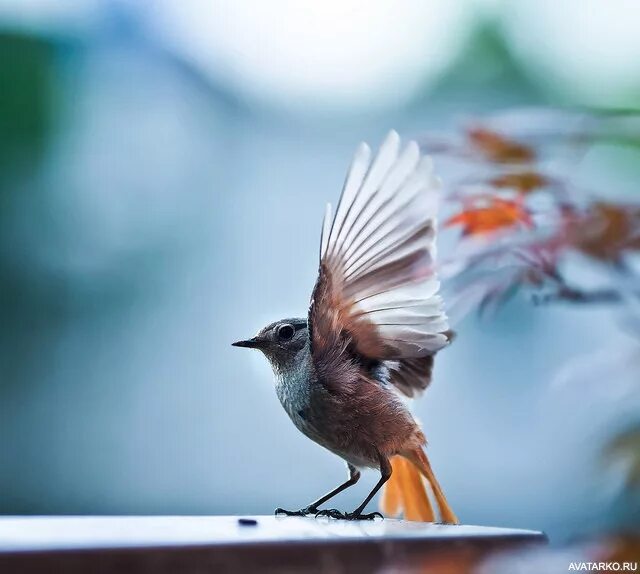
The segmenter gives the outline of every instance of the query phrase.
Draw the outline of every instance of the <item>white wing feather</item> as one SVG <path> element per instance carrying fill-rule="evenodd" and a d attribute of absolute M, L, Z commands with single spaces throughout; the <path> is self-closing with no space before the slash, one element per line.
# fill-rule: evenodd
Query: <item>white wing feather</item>
<path fill-rule="evenodd" d="M 401 151 L 398 133 L 391 131 L 372 162 L 370 148 L 364 143 L 359 146 L 351 165 L 335 215 L 332 220 L 330 205 L 325 214 L 321 247 L 321 261 L 330 267 L 342 284 L 342 293 L 351 306 L 351 316 L 368 319 L 376 328 L 380 339 L 394 349 L 396 357 L 420 357 L 436 352 L 447 344 L 448 321 L 438 292 L 440 286 L 434 269 L 439 181 L 434 175 L 431 159 L 421 155 L 417 144 L 412 141 Z"/>

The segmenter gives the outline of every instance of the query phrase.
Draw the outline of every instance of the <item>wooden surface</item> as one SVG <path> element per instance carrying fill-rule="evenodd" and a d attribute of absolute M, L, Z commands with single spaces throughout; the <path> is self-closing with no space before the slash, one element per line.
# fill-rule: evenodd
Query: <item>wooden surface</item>
<path fill-rule="evenodd" d="M 473 526 L 455 526 L 384 520 L 349 522 L 326 519 L 277 517 L 271 516 L 239 517 L 115 517 L 0 517 L 0 572 L 108 572 L 161 574 L 167 572 L 370 572 L 389 567 L 411 570 L 417 564 L 427 564 L 450 554 L 452 560 L 477 556 L 498 548 L 512 548 L 526 544 L 542 544 L 547 540 L 541 532 Z"/>

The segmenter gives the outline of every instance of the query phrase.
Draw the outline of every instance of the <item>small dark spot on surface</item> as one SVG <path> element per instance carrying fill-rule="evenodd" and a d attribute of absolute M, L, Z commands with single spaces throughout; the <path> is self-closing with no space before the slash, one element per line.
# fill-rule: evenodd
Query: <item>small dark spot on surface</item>
<path fill-rule="evenodd" d="M 238 524 L 242 526 L 255 526 L 259 523 L 256 519 L 250 518 L 239 518 L 238 520 Z"/>
<path fill-rule="evenodd" d="M 306 420 L 306 415 L 304 410 L 298 410 L 297 414 L 304 420 Z"/>

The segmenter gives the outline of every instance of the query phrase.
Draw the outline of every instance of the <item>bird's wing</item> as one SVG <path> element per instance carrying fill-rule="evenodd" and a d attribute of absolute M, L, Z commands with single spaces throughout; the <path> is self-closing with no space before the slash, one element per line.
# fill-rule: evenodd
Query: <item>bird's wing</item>
<path fill-rule="evenodd" d="M 331 206 L 327 206 L 322 233 L 319 276 L 314 289 L 309 315 L 312 354 L 316 362 L 333 358 L 348 347 L 358 355 L 374 360 L 393 360 L 405 364 L 398 368 L 395 383 L 401 388 L 426 387 L 424 372 L 420 381 L 409 382 L 417 376 L 415 366 L 447 344 L 448 323 L 438 291 L 439 283 L 434 270 L 438 179 L 433 175 L 431 159 L 421 156 L 418 145 L 412 141 L 401 151 L 398 133 L 391 131 L 373 160 L 368 146 L 364 143 L 359 146 L 349 170 L 335 215 L 331 217 Z"/>
<path fill-rule="evenodd" d="M 389 370 L 389 378 L 396 388 L 409 398 L 419 394 L 427 388 L 431 381 L 434 362 L 434 356 L 431 354 L 424 357 L 396 360 L 398 361 L 387 361 L 386 364 Z"/>

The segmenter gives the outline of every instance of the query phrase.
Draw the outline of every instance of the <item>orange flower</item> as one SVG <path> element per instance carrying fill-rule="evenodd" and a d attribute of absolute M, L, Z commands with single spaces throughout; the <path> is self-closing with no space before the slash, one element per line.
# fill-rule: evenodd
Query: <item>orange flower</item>
<path fill-rule="evenodd" d="M 482 201 L 482 205 L 471 205 L 463 211 L 447 220 L 444 225 L 448 227 L 460 224 L 463 228 L 462 235 L 474 235 L 489 234 L 501 230 L 518 226 L 533 227 L 533 222 L 528 211 L 520 201 L 515 201 L 491 197 Z M 473 199 L 470 203 L 474 203 Z"/>

